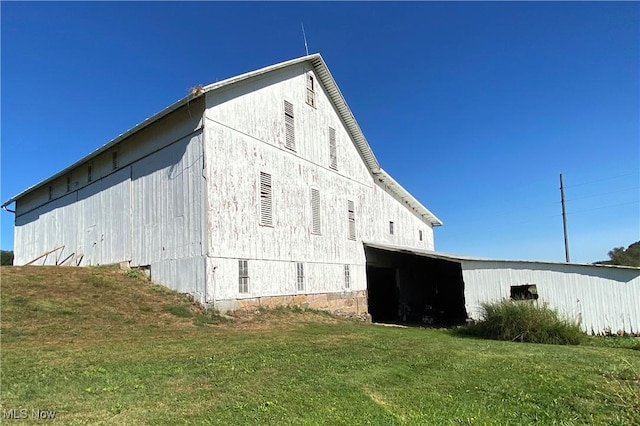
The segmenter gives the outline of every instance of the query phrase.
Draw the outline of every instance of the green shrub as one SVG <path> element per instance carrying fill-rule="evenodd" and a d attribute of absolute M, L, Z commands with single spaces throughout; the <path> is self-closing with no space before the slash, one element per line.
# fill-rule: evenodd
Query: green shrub
<path fill-rule="evenodd" d="M 457 329 L 455 333 L 471 336 L 497 340 L 507 340 L 525 342 L 553 344 L 578 344 L 582 342 L 585 336 L 580 327 L 578 322 L 563 318 L 554 310 L 550 309 L 546 304 L 528 300 L 506 300 L 481 304 L 482 312 L 482 319 L 477 323 Z"/>
<path fill-rule="evenodd" d="M 9 266 L 13 265 L 14 258 L 14 254 L 13 251 L 3 250 L 1 250 L 1 262 L 0 262 L 2 266 Z"/>
<path fill-rule="evenodd" d="M 137 279 L 146 279 L 148 278 L 144 271 L 142 269 L 138 268 L 131 268 L 127 270 L 126 270 L 125 274 L 128 278 Z"/>

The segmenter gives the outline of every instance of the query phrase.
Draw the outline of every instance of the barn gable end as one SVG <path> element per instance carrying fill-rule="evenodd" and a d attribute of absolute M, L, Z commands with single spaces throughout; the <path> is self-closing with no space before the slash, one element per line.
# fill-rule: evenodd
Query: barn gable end
<path fill-rule="evenodd" d="M 35 263 L 89 265 L 122 262 L 151 269 L 152 279 L 224 310 L 259 303 L 274 303 L 289 299 L 323 308 L 366 313 L 366 263 L 363 240 L 427 249 L 433 249 L 433 227 L 441 224 L 438 219 L 382 170 L 320 55 L 315 54 L 269 67 L 200 88 L 57 174 L 4 203 L 16 202 L 16 264 L 25 263 L 46 252 L 58 249 Z"/>

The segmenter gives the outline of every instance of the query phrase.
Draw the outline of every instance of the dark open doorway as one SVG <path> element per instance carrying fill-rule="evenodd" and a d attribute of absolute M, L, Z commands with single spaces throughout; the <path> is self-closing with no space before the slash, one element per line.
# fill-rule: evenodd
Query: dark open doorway
<path fill-rule="evenodd" d="M 466 317 L 462 272 L 460 263 L 448 260 L 423 256 L 409 252 L 402 252 L 365 246 L 367 262 L 367 284 L 369 311 L 374 322 L 383 322 L 445 326 L 464 324 Z"/>
<path fill-rule="evenodd" d="M 368 308 L 374 322 L 385 322 L 394 321 L 397 315 L 398 293 L 398 289 L 396 279 L 396 268 L 368 266 L 367 269 L 368 291 Z"/>

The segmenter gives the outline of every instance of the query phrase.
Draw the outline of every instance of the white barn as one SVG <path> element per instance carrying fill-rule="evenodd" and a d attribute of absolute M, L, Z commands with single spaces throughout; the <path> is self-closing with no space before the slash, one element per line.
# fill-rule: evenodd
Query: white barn
<path fill-rule="evenodd" d="M 478 318 L 480 302 L 512 297 L 514 291 L 527 291 L 535 286 L 536 296 L 567 315 L 580 320 L 585 332 L 640 332 L 640 268 L 630 268 L 491 260 L 446 255 L 434 252 L 433 227 L 441 225 L 440 220 L 396 182 L 380 166 L 321 56 L 316 54 L 274 65 L 200 88 L 60 172 L 4 202 L 3 209 L 15 202 L 15 264 L 59 264 L 76 266 L 122 263 L 146 269 L 154 281 L 193 296 L 196 301 L 223 311 L 258 305 L 294 304 L 358 315 L 371 314 L 375 321 L 462 323 L 467 317 Z"/>
<path fill-rule="evenodd" d="M 59 264 L 94 265 L 127 262 L 130 266 L 148 268 L 152 279 L 224 311 L 251 304 L 294 303 L 361 314 L 367 312 L 367 279 L 364 241 L 433 250 L 433 227 L 442 223 L 381 168 L 320 54 L 312 54 L 202 87 L 58 173 L 11 198 L 2 207 L 15 203 L 15 264 Z"/>

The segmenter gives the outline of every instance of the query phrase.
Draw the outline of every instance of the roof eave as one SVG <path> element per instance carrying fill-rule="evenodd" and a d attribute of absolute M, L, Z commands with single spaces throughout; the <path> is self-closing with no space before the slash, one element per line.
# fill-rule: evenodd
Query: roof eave
<path fill-rule="evenodd" d="M 186 104 L 202 96 L 203 92 L 199 91 L 195 91 L 184 97 L 133 127 L 74 163 L 57 173 L 29 187 L 3 203 L 0 207 L 5 208 L 12 203 L 31 192 L 39 187 L 43 186 L 68 173 L 79 166 L 111 148 L 130 136 L 150 125 L 176 110 Z"/>
<path fill-rule="evenodd" d="M 339 115 L 340 115 L 352 138 L 356 144 L 364 160 L 373 175 L 381 170 L 380 165 L 365 137 L 352 112 L 348 106 L 338 86 L 325 63 L 320 54 L 316 54 L 308 57 L 330 98 Z"/>
<path fill-rule="evenodd" d="M 374 175 L 383 183 L 392 189 L 400 198 L 404 202 L 410 207 L 426 221 L 434 227 L 443 225 L 443 222 L 424 206 L 403 187 L 385 171 L 379 168 L 379 172 Z"/>

